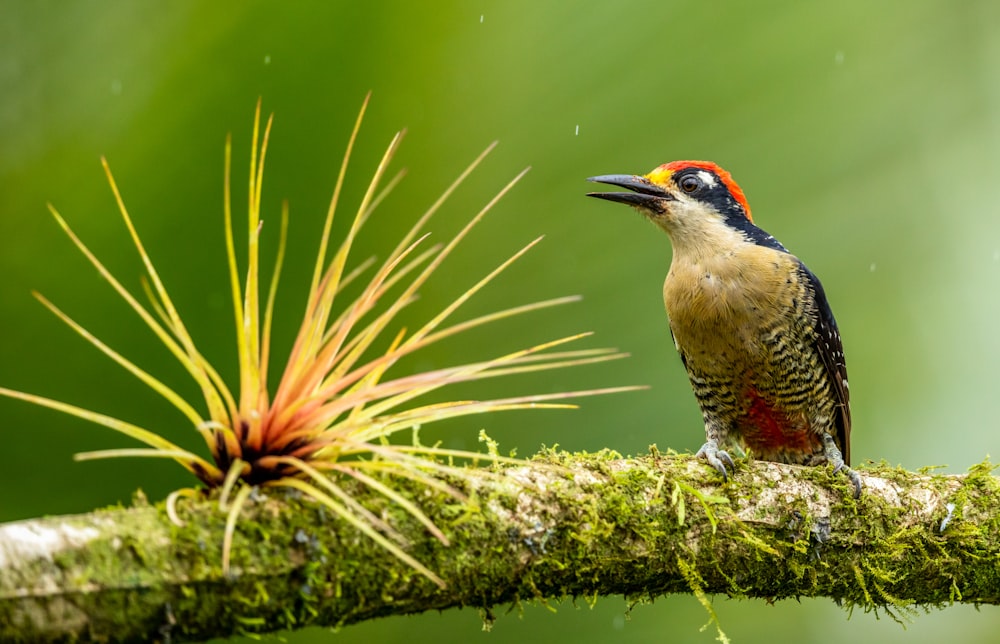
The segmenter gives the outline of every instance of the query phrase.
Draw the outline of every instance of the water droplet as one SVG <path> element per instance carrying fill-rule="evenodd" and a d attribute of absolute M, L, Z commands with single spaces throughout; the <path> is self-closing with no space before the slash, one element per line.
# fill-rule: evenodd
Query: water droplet
<path fill-rule="evenodd" d="M 480 23 L 482 24 L 484 20 L 484 15 L 481 14 L 480 19 Z"/>
<path fill-rule="evenodd" d="M 110 86 L 110 90 L 112 94 L 116 96 L 121 95 L 122 91 L 122 82 L 118 79 L 112 79 Z"/>
<path fill-rule="evenodd" d="M 578 136 L 579 134 L 579 125 L 576 125 L 575 131 L 575 135 Z"/>
<path fill-rule="evenodd" d="M 835 64 L 842 65 L 844 61 L 845 56 L 843 51 L 838 51 L 835 53 L 834 60 Z"/>
<path fill-rule="evenodd" d="M 269 65 L 271 62 L 271 56 L 269 55 L 265 55 L 264 58 L 264 63 L 265 65 Z"/>
<path fill-rule="evenodd" d="M 872 262 L 869 267 L 869 271 L 871 272 L 875 272 L 876 268 L 876 263 L 874 262 Z"/>

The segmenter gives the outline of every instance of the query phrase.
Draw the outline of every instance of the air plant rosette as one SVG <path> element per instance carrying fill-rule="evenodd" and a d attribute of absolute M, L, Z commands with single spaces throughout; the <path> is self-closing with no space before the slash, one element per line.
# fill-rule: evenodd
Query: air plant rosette
<path fill-rule="evenodd" d="M 443 586 L 442 580 L 405 551 L 406 539 L 346 491 L 342 482 L 351 479 L 400 506 L 445 545 L 449 539 L 418 506 L 391 486 L 393 476 L 402 477 L 469 502 L 447 479 L 460 480 L 468 474 L 467 463 L 515 461 L 492 450 L 487 454 L 388 440 L 395 435 L 443 419 L 524 408 L 574 408 L 566 399 L 635 389 L 623 387 L 526 395 L 496 399 L 419 403 L 419 398 L 453 384 L 612 360 L 625 356 L 613 349 L 564 349 L 566 345 L 590 334 L 575 334 L 488 359 L 400 376 L 392 370 L 399 360 L 455 335 L 515 316 L 575 301 L 572 296 L 530 303 L 455 322 L 456 311 L 538 242 L 533 240 L 471 286 L 414 331 L 398 327 L 398 315 L 487 212 L 516 184 L 526 171 L 515 176 L 447 243 L 429 245 L 425 225 L 451 194 L 491 151 L 493 144 L 477 157 L 422 215 L 377 268 L 373 257 L 348 270 L 352 247 L 363 226 L 403 173 L 384 183 L 388 166 L 403 136 L 398 132 L 386 149 L 353 216 L 346 235 L 331 256 L 331 232 L 349 162 L 368 101 L 366 97 L 351 133 L 324 224 L 302 321 L 277 387 L 268 387 L 272 325 L 277 287 L 287 243 L 288 203 L 283 204 L 276 261 L 266 293 L 262 293 L 260 263 L 262 178 L 273 115 L 261 129 L 260 103 L 255 113 L 249 176 L 246 268 L 242 280 L 236 254 L 231 197 L 231 138 L 225 145 L 225 237 L 239 364 L 239 389 L 233 392 L 199 350 L 174 305 L 137 232 L 106 161 L 101 160 L 123 220 L 146 271 L 141 282 L 149 304 L 142 303 L 95 256 L 51 204 L 49 210 L 73 243 L 191 376 L 203 394 L 205 412 L 88 331 L 41 294 L 36 298 L 77 333 L 176 407 L 206 441 L 212 460 L 182 448 L 158 434 L 129 422 L 45 397 L 0 387 L 0 394 L 63 412 L 105 426 L 139 441 L 146 446 L 79 453 L 76 460 L 115 457 L 173 458 L 209 488 L 219 490 L 220 507 L 228 512 L 221 565 L 226 572 L 238 516 L 256 488 L 291 488 L 317 501 L 433 582 Z M 167 499 L 168 514 L 178 524 L 177 500 L 198 493 L 194 488 L 175 491 Z M 361 292 L 349 300 L 345 287 Z"/>

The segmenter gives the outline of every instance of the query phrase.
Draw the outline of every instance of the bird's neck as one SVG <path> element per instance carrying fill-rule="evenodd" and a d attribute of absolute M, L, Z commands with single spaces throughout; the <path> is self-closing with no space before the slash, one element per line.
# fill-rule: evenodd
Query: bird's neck
<path fill-rule="evenodd" d="M 720 221 L 700 221 L 698 222 L 671 222 L 669 226 L 662 226 L 670 237 L 673 250 L 673 263 L 682 262 L 692 264 L 712 263 L 723 261 L 745 247 L 750 243 L 744 234 Z"/>

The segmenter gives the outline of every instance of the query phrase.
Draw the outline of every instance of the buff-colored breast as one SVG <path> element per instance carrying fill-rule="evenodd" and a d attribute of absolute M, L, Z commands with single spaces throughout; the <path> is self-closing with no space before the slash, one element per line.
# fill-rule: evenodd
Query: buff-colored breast
<path fill-rule="evenodd" d="M 798 262 L 794 256 L 762 246 L 744 245 L 722 254 L 705 255 L 673 262 L 664 285 L 664 299 L 675 343 L 680 352 L 707 425 L 712 424 L 731 442 L 740 442 L 762 459 L 796 463 L 811 463 L 822 451 L 821 433 L 830 431 L 833 423 L 833 402 L 821 359 L 814 347 L 815 302 L 797 268 Z"/>

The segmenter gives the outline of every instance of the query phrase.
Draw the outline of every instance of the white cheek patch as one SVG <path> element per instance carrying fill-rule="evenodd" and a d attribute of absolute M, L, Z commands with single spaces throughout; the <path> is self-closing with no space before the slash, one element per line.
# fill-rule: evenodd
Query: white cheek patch
<path fill-rule="evenodd" d="M 716 183 L 716 179 L 712 173 L 705 171 L 699 171 L 698 174 L 703 183 L 710 187 L 715 187 Z"/>

